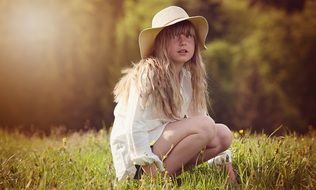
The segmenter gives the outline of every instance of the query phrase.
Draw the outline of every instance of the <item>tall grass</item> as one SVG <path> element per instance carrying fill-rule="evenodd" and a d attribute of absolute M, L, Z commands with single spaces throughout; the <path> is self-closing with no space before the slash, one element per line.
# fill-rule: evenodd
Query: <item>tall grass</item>
<path fill-rule="evenodd" d="M 153 179 L 146 176 L 139 181 L 133 180 L 116 183 L 109 144 L 108 135 L 104 130 L 97 132 L 75 133 L 65 136 L 59 136 L 53 135 L 49 137 L 41 138 L 37 136 L 26 137 L 18 133 L 7 133 L 0 130 L 0 189 L 316 189 L 316 171 L 315 132 L 304 137 L 293 134 L 280 137 L 268 137 L 264 134 L 252 135 L 243 133 L 235 133 L 236 137 L 232 146 L 234 159 L 233 164 L 240 177 L 240 185 L 234 185 L 227 183 L 227 175 L 223 169 L 202 164 L 191 171 L 183 173 L 177 180 L 160 177 Z"/>

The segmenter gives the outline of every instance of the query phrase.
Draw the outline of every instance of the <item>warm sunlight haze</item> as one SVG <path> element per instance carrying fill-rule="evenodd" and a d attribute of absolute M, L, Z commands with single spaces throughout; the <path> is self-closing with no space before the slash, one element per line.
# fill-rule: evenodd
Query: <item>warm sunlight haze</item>
<path fill-rule="evenodd" d="M 15 37 L 23 42 L 27 40 L 31 41 L 44 40 L 52 40 L 55 34 L 54 29 L 59 27 L 54 19 L 54 13 L 50 10 L 46 10 L 41 7 L 35 6 L 30 6 L 26 5 L 23 7 L 17 7 L 15 11 L 14 9 L 11 14 L 11 18 L 7 20 L 11 24 L 10 28 L 12 33 Z"/>
<path fill-rule="evenodd" d="M 0 189 L 168 189 L 243 189 L 247 190 L 284 189 L 316 189 L 316 51 L 316 0 L 150 0 L 0 0 Z M 163 115 L 151 118 L 146 112 L 129 111 L 140 107 L 153 109 L 153 114 L 157 107 L 186 115 L 177 119 L 186 121 L 195 115 L 190 107 L 195 100 L 205 113 L 203 93 L 209 97 L 208 116 L 194 118 L 194 132 L 199 124 L 214 127 L 215 123 L 230 129 L 223 133 L 208 128 L 207 132 L 217 133 L 212 138 L 207 134 L 184 147 L 186 151 L 176 151 L 186 154 L 180 159 L 194 163 L 185 155 L 200 157 L 206 152 L 210 158 L 215 155 L 209 148 L 230 146 L 232 163 L 227 167 L 212 165 L 208 162 L 183 173 L 174 180 L 165 176 L 154 178 L 146 175 L 140 180 L 117 181 L 115 169 L 117 159 L 112 156 L 110 142 L 114 142 L 115 126 L 121 127 L 117 136 L 117 151 L 124 166 L 131 156 L 138 160 L 138 156 L 129 153 L 143 146 L 129 143 L 135 140 L 143 140 L 145 152 L 139 151 L 141 156 L 159 149 L 155 146 L 146 141 L 153 136 L 165 138 L 165 129 L 154 130 L 151 124 L 145 125 L 147 120 L 161 126 L 177 126 L 165 122 L 170 120 Z M 152 28 L 152 18 L 160 10 L 171 5 L 182 7 L 190 16 L 203 16 L 209 25 L 203 27 L 201 17 L 195 17 L 195 34 L 192 43 L 192 48 L 182 47 L 174 50 L 175 58 L 191 53 L 182 63 L 185 67 L 180 84 L 177 79 L 167 47 L 168 38 L 161 37 L 157 30 Z M 152 63 L 139 67 L 138 63 L 146 63 L 141 57 L 139 38 L 141 31 L 150 31 L 151 41 L 146 45 L 150 56 L 163 56 Z M 118 102 L 114 102 L 115 86 L 121 88 L 120 97 L 126 97 L 126 103 L 117 109 Z M 200 46 L 207 27 L 208 31 L 205 42 L 206 49 L 199 55 L 196 50 Z M 174 155 L 172 147 L 162 158 L 165 162 Z M 180 43 L 187 46 L 187 41 L 180 38 L 172 44 L 177 48 Z M 113 122 L 118 117 L 132 119 L 125 122 Z M 228 182 L 235 171 L 237 183 Z M 132 83 L 138 87 L 134 94 L 130 95 Z M 190 148 L 200 140 L 204 142 L 197 148 Z M 180 36 L 180 30 L 171 35 L 166 32 L 166 36 Z M 159 136 L 149 135 L 151 131 L 160 132 Z M 130 128 L 141 136 L 131 135 Z M 231 135 L 227 132 L 232 130 L 233 140 L 230 144 Z M 183 25 L 181 32 L 190 30 Z M 142 105 L 125 107 L 134 103 Z M 131 144 L 127 149 L 121 144 Z M 138 115 L 146 121 L 138 121 Z M 174 147 L 181 143 L 173 142 Z"/>
<path fill-rule="evenodd" d="M 21 3 L 18 5 L 10 8 L 7 13 L 4 25 L 6 25 L 7 39 L 13 48 L 21 49 L 19 48 L 24 47 L 28 49 L 29 53 L 32 53 L 32 51 L 37 51 L 37 48 L 47 48 L 47 46 L 51 45 L 57 41 L 58 34 L 64 27 L 58 22 L 57 17 L 59 13 L 51 7 L 42 5 L 37 5 L 30 3 Z"/>

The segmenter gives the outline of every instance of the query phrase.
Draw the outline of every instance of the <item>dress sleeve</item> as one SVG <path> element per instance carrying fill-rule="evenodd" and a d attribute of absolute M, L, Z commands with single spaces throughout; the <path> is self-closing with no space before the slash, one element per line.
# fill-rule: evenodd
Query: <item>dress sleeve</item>
<path fill-rule="evenodd" d="M 147 128 L 144 123 L 143 115 L 144 111 L 140 106 L 140 95 L 136 88 L 135 84 L 132 83 L 127 104 L 126 126 L 127 130 L 127 137 L 129 148 L 131 155 L 131 159 L 135 165 L 143 165 L 155 163 L 157 167 L 158 167 L 160 171 L 164 171 L 163 163 L 162 162 L 157 155 L 154 154 L 151 149 L 150 146 Z"/>

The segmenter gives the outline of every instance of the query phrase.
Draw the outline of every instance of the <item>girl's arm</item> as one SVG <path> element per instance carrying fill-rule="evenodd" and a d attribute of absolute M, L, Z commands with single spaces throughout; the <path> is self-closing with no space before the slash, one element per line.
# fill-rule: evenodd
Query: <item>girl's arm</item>
<path fill-rule="evenodd" d="M 150 144 L 148 136 L 147 128 L 144 123 L 143 112 L 140 106 L 140 97 L 139 93 L 136 88 L 135 84 L 132 82 L 131 86 L 127 105 L 126 126 L 127 130 L 128 130 L 127 134 L 127 138 L 129 146 L 129 149 L 131 153 L 131 158 L 135 165 L 145 165 L 154 164 L 158 167 L 160 171 L 164 171 L 163 163 L 158 156 L 153 153 L 150 147 Z"/>

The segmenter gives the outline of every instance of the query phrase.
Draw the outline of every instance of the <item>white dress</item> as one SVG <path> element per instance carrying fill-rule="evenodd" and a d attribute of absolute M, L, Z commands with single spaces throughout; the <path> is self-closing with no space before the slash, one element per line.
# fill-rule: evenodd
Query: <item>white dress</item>
<path fill-rule="evenodd" d="M 118 180 L 129 178 L 133 178 L 136 172 L 135 165 L 143 165 L 155 162 L 160 171 L 164 171 L 163 163 L 158 156 L 153 153 L 150 147 L 161 135 L 165 127 L 169 122 L 173 122 L 173 120 L 166 120 L 161 118 L 155 111 L 152 106 L 147 106 L 146 108 L 142 109 L 140 105 L 141 100 L 139 94 L 136 89 L 135 85 L 131 85 L 129 97 L 126 105 L 123 101 L 119 101 L 114 110 L 114 114 L 115 118 L 110 137 L 110 142 L 113 160 L 116 173 Z M 184 101 L 182 108 L 181 117 L 190 116 L 189 110 L 192 94 L 191 77 L 190 72 L 183 68 L 180 75 L 181 86 L 180 91 Z"/>

